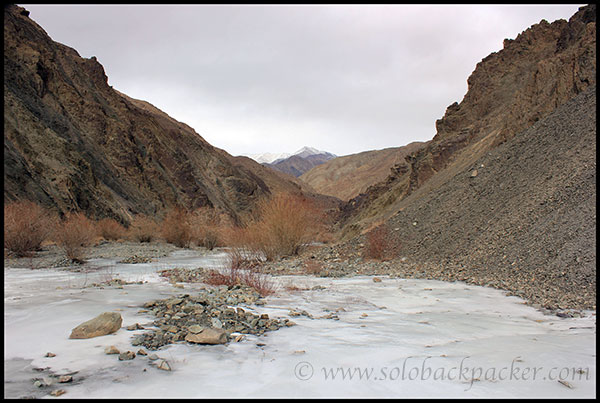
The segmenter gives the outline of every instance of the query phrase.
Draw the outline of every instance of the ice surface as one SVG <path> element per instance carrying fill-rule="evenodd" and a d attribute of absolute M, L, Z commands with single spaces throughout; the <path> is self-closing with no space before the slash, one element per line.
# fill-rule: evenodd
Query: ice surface
<path fill-rule="evenodd" d="M 67 392 L 63 397 L 453 397 L 595 397 L 595 312 L 587 312 L 585 317 L 565 319 L 546 315 L 499 290 L 460 283 L 383 278 L 378 284 L 367 276 L 339 279 L 292 276 L 278 277 L 279 291 L 267 299 L 267 305 L 247 307 L 258 313 L 268 313 L 270 317 L 287 317 L 298 324 L 259 337 L 248 335 L 243 341 L 216 346 L 174 344 L 156 351 L 160 357 L 168 360 L 174 371 L 166 372 L 150 366 L 147 358 L 139 356 L 131 361 L 118 361 L 117 356 L 104 354 L 104 348 L 110 346 L 137 351 L 130 343 L 132 335 L 145 332 L 121 329 L 116 334 L 81 340 L 68 339 L 71 329 L 105 311 L 117 310 L 123 315 L 123 328 L 134 323 L 151 323 L 152 315 L 138 313 L 142 304 L 153 299 L 194 292 L 202 284 L 186 284 L 183 290 L 172 286 L 158 276 L 157 270 L 176 267 L 219 267 L 226 256 L 222 251 L 199 256 L 197 251 L 181 251 L 148 264 L 117 264 L 115 259 L 95 259 L 85 265 L 89 272 L 72 273 L 58 269 L 5 269 L 5 318 L 4 337 L 5 372 L 5 397 L 20 397 L 11 380 L 25 378 L 29 359 L 33 367 L 47 367 L 59 374 L 76 371 L 74 384 L 61 385 Z M 147 283 L 103 288 L 81 288 L 108 276 Z M 286 291 L 285 284 L 295 284 L 306 291 Z M 289 315 L 292 310 L 308 312 L 313 317 Z M 318 318 L 334 312 L 340 320 Z M 492 380 L 492 371 L 506 379 Z M 52 358 L 43 357 L 49 350 L 57 355 Z M 572 388 L 558 382 L 559 374 Z M 584 374 L 574 373 L 579 368 L 586 370 Z M 310 289 L 319 284 L 326 289 Z M 335 379 L 331 379 L 332 371 L 338 371 Z"/>

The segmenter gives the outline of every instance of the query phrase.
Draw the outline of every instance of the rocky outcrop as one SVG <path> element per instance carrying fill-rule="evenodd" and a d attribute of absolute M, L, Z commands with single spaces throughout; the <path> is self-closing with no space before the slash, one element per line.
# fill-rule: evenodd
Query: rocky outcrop
<path fill-rule="evenodd" d="M 29 18 L 25 9 L 12 5 L 5 7 L 4 22 L 4 200 L 29 199 L 61 212 L 76 210 L 95 218 L 112 217 L 127 223 L 134 214 L 154 215 L 166 208 L 178 205 L 191 209 L 206 206 L 213 207 L 237 219 L 240 214 L 252 208 L 257 201 L 280 189 L 270 189 L 266 182 L 274 183 L 282 188 L 298 188 L 293 184 L 288 185 L 280 178 L 264 180 L 256 174 L 260 166 L 248 168 L 249 162 L 234 164 L 231 156 L 209 144 L 190 127 L 173 119 L 147 102 L 133 99 L 115 90 L 109 85 L 103 68 L 96 58 L 82 58 L 74 49 L 53 41 L 42 28 Z"/>
<path fill-rule="evenodd" d="M 94 318 L 79 325 L 73 329 L 69 338 L 72 339 L 86 339 L 110 334 L 119 330 L 122 323 L 122 318 L 120 314 L 115 312 L 105 312 Z"/>
<path fill-rule="evenodd" d="M 521 33 L 513 40 L 505 39 L 503 49 L 488 56 L 481 61 L 468 79 L 468 91 L 461 102 L 450 104 L 443 118 L 436 122 L 437 134 L 426 146 L 406 158 L 406 164 L 390 174 L 387 179 L 349 202 L 342 211 L 342 218 L 349 228 L 348 235 L 356 234 L 358 230 L 383 217 L 389 217 L 399 209 L 399 201 L 427 185 L 422 193 L 432 191 L 457 174 L 470 163 L 546 116 L 567 101 L 596 83 L 596 38 L 595 5 L 590 5 L 582 8 L 567 21 L 561 20 L 550 23 L 544 20 Z"/>

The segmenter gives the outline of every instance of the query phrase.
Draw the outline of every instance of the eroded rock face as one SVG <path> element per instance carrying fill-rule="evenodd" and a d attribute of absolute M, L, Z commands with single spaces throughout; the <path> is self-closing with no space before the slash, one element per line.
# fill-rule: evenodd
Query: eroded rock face
<path fill-rule="evenodd" d="M 120 314 L 115 312 L 104 312 L 98 316 L 77 326 L 77 327 L 73 329 L 69 338 L 72 339 L 84 339 L 106 335 L 116 332 L 120 329 L 122 322 L 122 318 Z"/>
<path fill-rule="evenodd" d="M 109 86 L 103 67 L 95 58 L 82 58 L 74 49 L 53 41 L 42 28 L 29 18 L 21 7 L 10 5 L 4 9 L 4 118 L 5 200 L 26 198 L 61 211 L 81 210 L 93 217 L 111 216 L 127 223 L 133 214 L 142 213 L 149 215 L 177 204 L 187 208 L 214 207 L 236 217 L 270 192 L 265 182 L 244 167 L 234 165 L 229 155 L 209 144 L 189 126 L 175 120 L 148 103 L 130 98 Z"/>
<path fill-rule="evenodd" d="M 445 171 L 451 164 L 465 166 L 548 115 L 558 107 L 596 83 L 596 36 L 595 5 L 590 5 L 582 8 L 567 21 L 561 19 L 550 24 L 544 20 L 521 33 L 513 40 L 505 40 L 503 49 L 488 56 L 481 61 L 468 79 L 468 91 L 460 103 L 454 102 L 448 107 L 444 116 L 436 122 L 437 135 L 426 146 L 406 157 L 406 164 L 398 164 L 398 169 L 393 169 L 387 179 L 371 187 L 364 193 L 349 201 L 342 211 L 342 218 L 346 224 L 354 225 L 354 234 L 379 217 L 385 214 L 393 214 L 399 206 L 394 204 L 412 194 L 443 171 L 446 176 L 438 181 L 441 185 L 463 169 Z M 439 185 L 431 184 L 432 189 Z"/>

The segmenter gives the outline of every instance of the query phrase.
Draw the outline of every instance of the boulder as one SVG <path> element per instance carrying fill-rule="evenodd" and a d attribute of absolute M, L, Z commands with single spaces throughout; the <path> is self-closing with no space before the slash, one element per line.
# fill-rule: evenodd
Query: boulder
<path fill-rule="evenodd" d="M 188 333 L 186 337 L 185 336 L 185 341 L 192 343 L 203 344 L 209 344 L 213 345 L 220 344 L 225 344 L 227 341 L 227 333 L 220 329 L 211 328 L 209 329 L 205 329 L 201 332 L 196 334 L 192 333 Z"/>
<path fill-rule="evenodd" d="M 83 323 L 73 329 L 69 339 L 83 339 L 96 337 L 110 334 L 115 332 L 120 329 L 122 322 L 122 318 L 120 314 L 115 312 L 105 312 L 96 317 Z"/>

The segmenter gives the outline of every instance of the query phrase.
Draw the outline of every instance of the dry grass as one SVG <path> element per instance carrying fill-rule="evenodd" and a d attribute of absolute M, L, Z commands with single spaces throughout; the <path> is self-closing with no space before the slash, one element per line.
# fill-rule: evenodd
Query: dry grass
<path fill-rule="evenodd" d="M 87 247 L 92 244 L 96 236 L 96 229 L 94 223 L 81 213 L 68 213 L 58 227 L 54 237 L 57 244 L 65 253 L 71 261 L 81 263 L 85 261 L 85 254 Z"/>
<path fill-rule="evenodd" d="M 159 229 L 158 224 L 152 219 L 142 214 L 135 216 L 129 228 L 129 237 L 134 240 L 138 242 L 150 242 L 155 239 Z"/>
<path fill-rule="evenodd" d="M 193 237 L 193 232 L 192 227 L 191 216 L 184 208 L 176 207 L 167 211 L 167 212 L 161 224 L 161 233 L 166 242 L 170 243 L 182 248 L 186 248 L 189 247 Z"/>
<path fill-rule="evenodd" d="M 4 209 L 4 248 L 18 256 L 29 256 L 35 251 L 40 249 L 42 242 L 48 239 L 55 227 L 57 219 L 47 210 L 33 202 L 24 200 L 5 204 Z"/>
<path fill-rule="evenodd" d="M 126 233 L 126 229 L 119 223 L 115 219 L 105 218 L 96 223 L 97 234 L 106 240 L 114 240 L 123 239 Z"/>

